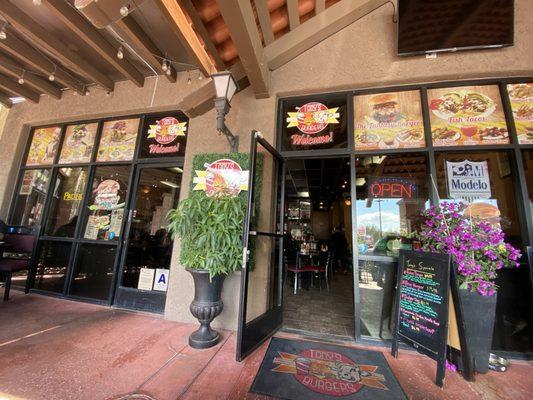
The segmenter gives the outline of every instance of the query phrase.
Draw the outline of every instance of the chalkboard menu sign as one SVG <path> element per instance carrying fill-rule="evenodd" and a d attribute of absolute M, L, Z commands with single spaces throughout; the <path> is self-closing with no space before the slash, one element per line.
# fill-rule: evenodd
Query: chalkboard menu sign
<path fill-rule="evenodd" d="M 399 259 L 399 268 L 397 288 L 397 305 L 396 324 L 392 346 L 392 355 L 397 356 L 398 343 L 399 339 L 412 346 L 420 352 L 437 361 L 437 384 L 442 387 L 444 378 L 446 351 L 450 278 L 450 256 L 442 254 L 400 250 Z"/>

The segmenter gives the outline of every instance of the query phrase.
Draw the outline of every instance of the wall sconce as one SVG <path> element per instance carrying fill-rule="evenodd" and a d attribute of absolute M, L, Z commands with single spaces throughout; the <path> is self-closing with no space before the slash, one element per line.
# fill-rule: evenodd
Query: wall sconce
<path fill-rule="evenodd" d="M 229 71 L 212 74 L 211 77 L 215 86 L 216 96 L 214 101 L 217 114 L 217 131 L 225 136 L 229 143 L 231 148 L 231 152 L 238 152 L 238 137 L 233 134 L 225 124 L 225 116 L 229 111 L 232 98 L 238 89 L 238 85 L 232 75 Z"/>

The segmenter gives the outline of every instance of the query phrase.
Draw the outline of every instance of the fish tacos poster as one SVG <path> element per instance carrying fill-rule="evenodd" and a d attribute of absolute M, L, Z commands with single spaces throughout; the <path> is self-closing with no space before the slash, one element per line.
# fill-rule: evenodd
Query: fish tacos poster
<path fill-rule="evenodd" d="M 414 148 L 425 147 L 424 130 L 422 115 L 420 93 L 417 89 L 412 91 L 393 92 L 354 96 L 354 113 L 355 117 L 354 132 L 354 141 L 356 149 L 363 150 L 368 150 L 398 148 Z"/>
<path fill-rule="evenodd" d="M 447 146 L 505 144 L 509 144 L 509 135 L 502 105 L 498 85 L 485 85 L 483 86 L 472 86 L 432 89 L 428 90 L 428 100 L 432 138 L 434 146 Z"/>

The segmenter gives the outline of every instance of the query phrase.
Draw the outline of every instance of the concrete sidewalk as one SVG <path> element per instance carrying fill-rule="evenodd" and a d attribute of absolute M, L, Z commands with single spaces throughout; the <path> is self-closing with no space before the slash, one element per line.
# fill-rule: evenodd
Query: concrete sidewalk
<path fill-rule="evenodd" d="M 235 362 L 235 333 L 223 331 L 221 343 L 212 349 L 197 351 L 188 346 L 188 336 L 197 326 L 166 321 L 157 316 L 123 311 L 104 307 L 31 294 L 25 295 L 14 291 L 8 304 L 0 302 L 0 399 L 62 399 L 90 400 L 125 399 L 258 399 L 266 398 L 248 392 L 267 347 L 266 343 L 242 363 Z M 413 352 L 403 351 L 398 359 L 391 358 L 386 348 L 375 348 L 384 353 L 405 392 L 413 399 L 530 399 L 533 395 L 533 363 L 514 361 L 507 373 L 491 372 L 478 376 L 475 383 L 465 382 L 459 374 L 448 371 L 444 391 L 434 386 L 435 362 Z M 279 334 L 285 337 L 295 337 L 288 334 Z"/>

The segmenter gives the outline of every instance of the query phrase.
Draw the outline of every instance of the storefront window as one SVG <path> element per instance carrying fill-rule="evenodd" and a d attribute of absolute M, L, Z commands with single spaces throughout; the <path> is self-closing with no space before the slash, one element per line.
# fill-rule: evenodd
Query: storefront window
<path fill-rule="evenodd" d="M 37 265 L 35 283 L 35 288 L 41 290 L 59 293 L 63 293 L 66 272 L 68 267 L 71 248 L 71 243 L 51 241 L 42 241 L 40 247 L 37 259 Z"/>
<path fill-rule="evenodd" d="M 73 277 L 70 290 L 70 295 L 101 300 L 107 300 L 109 296 L 109 291 L 111 284 L 116 253 L 116 246 L 109 245 L 87 244 L 81 244 L 78 251 L 78 258 L 73 273 Z"/>
<path fill-rule="evenodd" d="M 19 191 L 15 201 L 14 211 L 12 219 L 12 225 L 34 227 L 40 223 L 46 199 L 49 183 L 51 171 L 47 169 L 37 169 L 33 170 L 28 170 L 24 171 Z"/>
<path fill-rule="evenodd" d="M 33 133 L 32 141 L 28 153 L 26 163 L 27 166 L 36 166 L 53 164 L 59 147 L 61 131 L 61 127 L 53 126 L 55 127 L 40 128 L 36 128 Z"/>
<path fill-rule="evenodd" d="M 314 99 L 304 100 L 288 100 L 283 102 L 282 119 L 281 149 L 284 151 L 299 150 L 309 150 L 343 148 L 347 148 L 347 118 L 346 95 L 323 98 L 318 97 Z"/>
<path fill-rule="evenodd" d="M 504 144 L 508 144 L 510 141 L 499 89 L 497 85 L 486 85 L 482 86 L 467 86 L 451 88 L 428 89 L 428 102 L 432 137 L 434 146 L 446 146 Z"/>
<path fill-rule="evenodd" d="M 529 207 L 533 216 L 533 150 L 524 150 L 522 153 L 524 168 L 526 177 L 528 197 L 529 199 Z"/>
<path fill-rule="evenodd" d="M 92 186 L 92 192 L 88 207 L 89 211 L 88 216 L 85 222 L 83 234 L 83 239 L 100 240 L 118 240 L 121 234 L 124 217 L 129 177 L 131 166 L 102 166 L 96 168 Z"/>
<path fill-rule="evenodd" d="M 146 117 L 143 127 L 139 157 L 144 158 L 155 158 L 184 156 L 188 132 L 188 118 L 181 112 L 176 113 L 167 113 L 155 116 Z"/>
<path fill-rule="evenodd" d="M 45 229 L 45 234 L 50 236 L 73 237 L 75 232 L 81 205 L 85 194 L 87 180 L 88 168 L 60 168 L 57 175 L 47 223 Z"/>
<path fill-rule="evenodd" d="M 139 119 L 123 119 L 119 120 L 106 121 L 103 125 L 102 133 L 98 150 L 97 159 L 98 162 L 116 161 L 125 161 L 132 160 L 135 153 L 136 141 L 139 125 Z"/>
<path fill-rule="evenodd" d="M 138 185 L 129 236 L 126 261 L 123 269 L 122 286 L 150 290 L 154 287 L 144 287 L 139 279 L 142 270 L 149 269 L 154 271 L 158 269 L 169 269 L 172 250 L 172 240 L 167 229 L 168 222 L 166 216 L 169 210 L 177 206 L 181 182 L 181 168 L 145 168 L 141 171 Z M 153 272 L 143 271 L 144 274 Z"/>
<path fill-rule="evenodd" d="M 69 125 L 66 129 L 65 135 L 59 160 L 59 163 L 64 164 L 83 163 L 90 162 L 94 146 L 98 125 L 98 123 L 85 124 Z"/>

